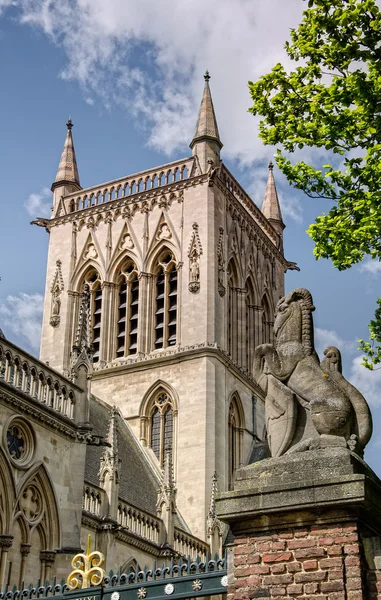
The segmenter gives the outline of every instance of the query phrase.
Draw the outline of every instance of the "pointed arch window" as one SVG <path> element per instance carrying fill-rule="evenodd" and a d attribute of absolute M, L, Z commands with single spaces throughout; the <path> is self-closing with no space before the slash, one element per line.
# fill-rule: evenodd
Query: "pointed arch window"
<path fill-rule="evenodd" d="M 128 260 L 121 269 L 118 276 L 118 294 L 117 298 L 118 302 L 117 319 L 116 344 L 116 356 L 119 358 L 137 353 L 137 345 L 138 327 L 139 321 L 138 316 L 139 294 L 139 284 L 137 268 L 135 264 L 132 260 Z"/>
<path fill-rule="evenodd" d="M 253 282 L 251 278 L 248 278 L 246 281 L 246 333 L 246 368 L 251 373 L 254 351 L 256 346 L 255 331 L 255 295 Z"/>
<path fill-rule="evenodd" d="M 228 302 L 228 352 L 235 361 L 237 359 L 238 351 L 238 328 L 237 324 L 238 310 L 237 295 L 238 279 L 237 270 L 234 261 L 230 260 L 228 267 L 228 289 L 229 293 Z"/>
<path fill-rule="evenodd" d="M 242 466 L 242 447 L 244 426 L 243 421 L 242 412 L 239 408 L 240 404 L 240 400 L 238 396 L 234 396 L 231 401 L 229 406 L 228 421 L 228 479 L 229 489 L 233 488 L 236 471 L 238 468 Z"/>
<path fill-rule="evenodd" d="M 82 291 L 84 290 L 86 285 L 87 285 L 90 292 L 90 321 L 92 336 L 91 340 L 94 350 L 93 361 L 98 362 L 100 358 L 101 332 L 102 320 L 102 289 L 101 280 L 99 274 L 95 269 L 91 269 L 85 277 L 82 287 Z"/>
<path fill-rule="evenodd" d="M 265 294 L 262 300 L 262 343 L 269 343 L 272 341 L 273 333 L 273 320 L 269 302 Z"/>
<path fill-rule="evenodd" d="M 163 464 L 166 451 L 173 446 L 173 426 L 174 422 L 173 405 L 171 398 L 166 392 L 161 391 L 155 395 L 151 409 L 150 424 L 150 446 L 161 464 Z"/>
<path fill-rule="evenodd" d="M 155 296 L 155 324 L 154 345 L 155 349 L 163 348 L 175 345 L 177 341 L 177 305 L 178 277 L 176 263 L 172 254 L 166 250 L 160 255 L 156 269 Z"/>

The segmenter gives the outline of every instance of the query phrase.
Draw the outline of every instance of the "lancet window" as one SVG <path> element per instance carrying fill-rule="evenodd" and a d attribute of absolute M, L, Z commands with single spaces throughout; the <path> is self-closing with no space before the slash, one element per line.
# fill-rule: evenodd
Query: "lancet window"
<path fill-rule="evenodd" d="M 243 424 L 242 409 L 240 405 L 240 399 L 235 395 L 232 399 L 229 406 L 228 423 L 228 476 L 229 488 L 232 489 L 236 471 L 242 464 L 242 445 L 244 426 Z"/>
<path fill-rule="evenodd" d="M 251 371 L 255 346 L 256 346 L 255 331 L 255 295 L 253 283 L 250 277 L 246 282 L 246 337 L 246 367 L 249 372 Z"/>
<path fill-rule="evenodd" d="M 237 318 L 238 314 L 237 293 L 238 280 L 237 271 L 234 261 L 230 260 L 228 268 L 228 289 L 229 293 L 228 304 L 228 352 L 235 361 L 237 359 L 238 349 L 238 327 Z"/>
<path fill-rule="evenodd" d="M 162 348 L 175 345 L 177 340 L 177 290 L 178 280 L 176 264 L 174 257 L 169 251 L 165 251 L 161 256 L 158 262 L 156 271 L 155 294 L 155 328 L 154 345 L 155 349 Z"/>
<path fill-rule="evenodd" d="M 150 446 L 161 464 L 163 464 L 166 451 L 172 447 L 173 443 L 174 417 L 172 400 L 168 394 L 164 391 L 159 391 L 156 395 L 152 407 L 150 420 L 151 424 L 150 433 Z"/>
<path fill-rule="evenodd" d="M 83 284 L 83 288 L 87 285 L 89 286 L 90 296 L 90 313 L 92 337 L 91 343 L 92 342 L 94 350 L 93 361 L 98 363 L 100 355 L 101 330 L 102 318 L 102 289 L 100 276 L 95 269 L 91 269 L 86 276 Z"/>
<path fill-rule="evenodd" d="M 265 295 L 262 300 L 262 343 L 270 343 L 272 339 L 273 317 L 272 319 L 271 312 L 269 301 Z"/>
<path fill-rule="evenodd" d="M 118 303 L 117 322 L 116 345 L 116 356 L 121 357 L 137 353 L 138 319 L 139 289 L 139 284 L 137 268 L 133 261 L 129 260 L 123 266 L 119 273 L 118 280 Z"/>

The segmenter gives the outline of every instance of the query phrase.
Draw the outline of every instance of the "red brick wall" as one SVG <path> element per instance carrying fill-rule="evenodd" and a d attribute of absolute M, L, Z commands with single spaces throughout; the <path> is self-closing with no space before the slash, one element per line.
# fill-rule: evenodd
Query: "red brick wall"
<path fill-rule="evenodd" d="M 377 581 L 369 581 L 370 586 L 365 583 L 365 565 L 356 523 L 346 523 L 341 526 L 327 525 L 296 528 L 287 532 L 281 531 L 268 535 L 256 535 L 252 537 L 236 536 L 234 548 L 234 582 L 229 587 L 228 600 L 246 600 L 258 597 L 285 598 L 303 598 L 303 600 L 362 600 L 366 598 L 373 600 L 377 598 L 377 586 L 381 586 Z"/>

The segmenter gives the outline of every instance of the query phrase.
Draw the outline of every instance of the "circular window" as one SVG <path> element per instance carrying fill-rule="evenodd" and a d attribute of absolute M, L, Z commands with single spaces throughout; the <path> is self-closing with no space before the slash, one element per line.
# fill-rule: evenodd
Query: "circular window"
<path fill-rule="evenodd" d="M 28 467 L 30 462 L 33 457 L 35 448 L 34 437 L 32 430 L 28 424 L 18 417 L 15 417 L 9 422 L 7 427 L 4 428 L 5 434 L 5 445 L 7 448 L 11 461 L 18 467 L 24 468 Z"/>

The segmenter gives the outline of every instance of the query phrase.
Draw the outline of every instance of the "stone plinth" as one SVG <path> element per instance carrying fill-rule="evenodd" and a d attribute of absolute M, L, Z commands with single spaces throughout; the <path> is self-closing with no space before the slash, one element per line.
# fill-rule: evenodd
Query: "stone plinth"
<path fill-rule="evenodd" d="M 234 491 L 222 493 L 217 501 L 218 517 L 230 525 L 234 538 L 234 574 L 232 568 L 229 578 L 229 600 L 243 600 L 260 597 L 308 598 L 312 600 L 357 600 L 381 598 L 381 583 L 379 583 L 381 518 L 381 481 L 362 460 L 342 447 L 298 453 L 265 460 L 242 469 L 238 472 Z"/>

